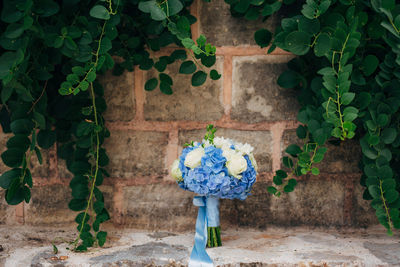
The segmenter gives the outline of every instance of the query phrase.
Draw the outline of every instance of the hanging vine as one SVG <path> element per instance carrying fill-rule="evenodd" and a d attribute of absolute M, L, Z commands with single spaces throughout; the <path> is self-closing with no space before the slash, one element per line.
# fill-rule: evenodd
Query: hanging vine
<path fill-rule="evenodd" d="M 146 82 L 144 90 L 154 90 L 157 86 L 164 94 L 173 94 L 173 79 L 165 71 L 168 65 L 181 60 L 180 73 L 192 75 L 192 86 L 201 86 L 207 78 L 219 79 L 220 75 L 215 69 L 207 70 L 216 62 L 215 49 L 202 35 L 195 41 L 191 40 L 190 26 L 197 20 L 187 11 L 192 1 L 169 0 L 165 1 L 112 0 L 100 1 L 59 1 L 45 0 L 37 1 L 27 0 L 2 2 L 0 26 L 2 30 L 0 38 L 1 54 L 0 58 L 1 100 L 0 116 L 3 132 L 12 134 L 1 157 L 5 165 L 11 168 L 0 176 L 0 186 L 6 190 L 5 198 L 8 204 L 15 205 L 24 201 L 28 203 L 31 197 L 30 189 L 34 185 L 29 167 L 33 153 L 42 164 L 41 149 L 52 148 L 56 142 L 58 156 L 66 161 L 67 169 L 74 175 L 69 184 L 72 192 L 69 208 L 78 213 L 75 219 L 78 233 L 77 238 L 71 243 L 75 251 L 84 251 L 95 245 L 103 246 L 106 240 L 107 233 L 100 230 L 100 225 L 111 218 L 105 207 L 105 199 L 99 187 L 108 174 L 105 168 L 109 161 L 106 151 L 102 146 L 109 133 L 104 124 L 103 114 L 107 107 L 102 86 L 97 81 L 97 77 L 112 68 L 115 75 L 121 75 L 125 70 L 132 71 L 135 65 L 144 70 L 156 69 L 159 73 L 158 78 L 153 78 Z M 177 48 L 170 56 L 154 57 L 151 52 L 172 44 Z M 115 63 L 115 56 L 122 59 Z M 189 53 L 192 60 L 187 59 Z"/>

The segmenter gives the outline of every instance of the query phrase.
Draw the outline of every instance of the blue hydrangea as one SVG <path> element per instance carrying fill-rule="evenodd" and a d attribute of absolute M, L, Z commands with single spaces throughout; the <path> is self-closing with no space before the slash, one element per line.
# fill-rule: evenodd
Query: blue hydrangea
<path fill-rule="evenodd" d="M 227 160 L 223 155 L 222 149 L 213 146 L 209 146 L 204 149 L 205 153 L 201 160 L 201 165 L 193 169 L 188 168 L 184 165 L 185 159 L 188 153 L 197 148 L 203 144 L 198 144 L 192 147 L 188 147 L 184 148 L 179 158 L 179 169 L 181 169 L 183 181 L 178 182 L 179 186 L 183 189 L 194 192 L 201 195 L 208 196 L 215 196 L 220 198 L 233 199 L 238 199 L 245 200 L 250 193 L 252 187 L 256 180 L 256 171 L 251 161 L 247 155 L 244 156 L 247 162 L 247 169 L 241 173 L 241 179 L 236 178 L 228 174 L 228 170 L 225 165 Z M 234 145 L 230 148 L 234 149 Z"/>

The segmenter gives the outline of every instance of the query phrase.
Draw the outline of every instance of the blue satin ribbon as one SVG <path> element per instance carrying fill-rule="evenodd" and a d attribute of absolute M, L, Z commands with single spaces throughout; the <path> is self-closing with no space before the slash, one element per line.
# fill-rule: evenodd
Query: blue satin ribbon
<path fill-rule="evenodd" d="M 193 204 L 199 207 L 197 220 L 196 223 L 196 229 L 194 246 L 190 257 L 188 267 L 214 267 L 213 262 L 205 250 L 207 242 L 207 229 L 208 225 L 207 212 L 207 205 L 209 201 L 207 197 L 201 196 L 195 196 L 193 200 Z M 218 226 L 219 224 L 219 215 L 218 218 Z M 215 218 L 215 216 L 212 217 Z"/>

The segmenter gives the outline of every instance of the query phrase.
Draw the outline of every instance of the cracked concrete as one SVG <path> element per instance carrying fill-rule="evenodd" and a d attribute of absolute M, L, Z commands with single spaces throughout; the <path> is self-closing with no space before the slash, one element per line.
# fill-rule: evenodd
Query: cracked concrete
<path fill-rule="evenodd" d="M 389 237 L 381 227 L 374 227 L 367 229 L 339 229 L 305 228 L 269 228 L 264 231 L 245 228 L 229 229 L 222 229 L 223 247 L 207 249 L 216 266 L 367 266 L 400 266 L 400 243 L 398 237 Z M 113 266 L 183 266 L 187 265 L 194 238 L 194 232 L 179 233 L 165 232 L 148 232 L 140 230 L 108 228 L 109 239 L 104 248 L 93 248 L 85 253 L 74 253 L 67 249 L 69 241 L 73 240 L 75 233 L 72 227 L 56 228 L 12 226 L 0 226 L 0 243 L 4 250 L 0 252 L 0 266 L 18 267 L 31 266 L 37 267 L 86 266 L 104 267 Z M 56 244 L 59 250 L 59 254 L 53 254 L 51 242 Z"/>

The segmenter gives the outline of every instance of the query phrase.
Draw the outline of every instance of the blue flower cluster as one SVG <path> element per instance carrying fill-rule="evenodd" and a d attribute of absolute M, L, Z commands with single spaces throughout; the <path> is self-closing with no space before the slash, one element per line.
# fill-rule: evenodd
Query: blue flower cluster
<path fill-rule="evenodd" d="M 256 171 L 249 158 L 246 154 L 244 157 L 247 162 L 247 169 L 241 174 L 242 178 L 238 179 L 228 174 L 228 170 L 225 164 L 227 159 L 221 154 L 223 153 L 222 149 L 211 146 L 206 147 L 204 156 L 201 159 L 201 165 L 193 169 L 188 168 L 184 164 L 187 154 L 194 149 L 198 148 L 202 144 L 197 144 L 196 146 L 184 148 L 179 159 L 179 169 L 181 169 L 183 181 L 178 182 L 179 186 L 184 189 L 206 196 L 215 196 L 219 198 L 235 199 L 235 198 L 243 200 L 250 194 L 251 188 L 256 180 Z"/>

